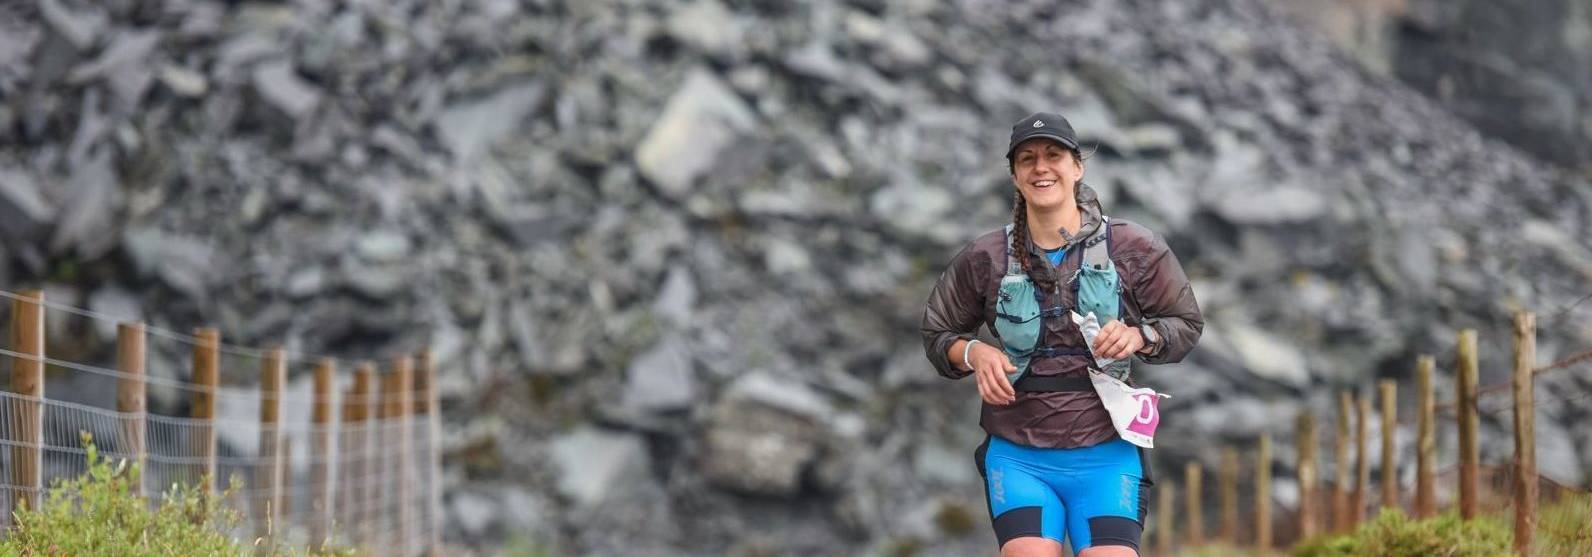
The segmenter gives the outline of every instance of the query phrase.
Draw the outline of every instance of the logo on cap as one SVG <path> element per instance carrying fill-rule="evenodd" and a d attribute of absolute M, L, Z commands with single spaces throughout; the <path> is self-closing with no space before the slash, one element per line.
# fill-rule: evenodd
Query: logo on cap
<path fill-rule="evenodd" d="M 1044 122 L 1041 120 L 1036 120 L 1032 127 L 1037 128 L 1041 128 L 1045 126 Z"/>

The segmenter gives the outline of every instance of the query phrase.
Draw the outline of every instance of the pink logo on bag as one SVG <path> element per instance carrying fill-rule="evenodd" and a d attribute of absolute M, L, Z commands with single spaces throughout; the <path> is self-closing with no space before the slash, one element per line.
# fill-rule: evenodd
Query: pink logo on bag
<path fill-rule="evenodd" d="M 1158 406 L 1160 397 L 1153 393 L 1133 393 L 1133 397 L 1139 404 L 1139 411 L 1133 420 L 1127 425 L 1127 429 L 1132 432 L 1144 435 L 1152 438 L 1159 422 Z"/>

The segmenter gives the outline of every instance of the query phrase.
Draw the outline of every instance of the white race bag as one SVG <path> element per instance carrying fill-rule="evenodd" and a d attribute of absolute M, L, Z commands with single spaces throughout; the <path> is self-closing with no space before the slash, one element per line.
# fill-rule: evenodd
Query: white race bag
<path fill-rule="evenodd" d="M 1092 385 L 1103 403 L 1120 437 L 1133 444 L 1145 448 L 1153 448 L 1153 437 L 1159 422 L 1158 400 L 1171 395 L 1160 394 L 1147 387 L 1136 388 L 1113 376 L 1091 368 L 1089 372 Z M 1079 326 L 1092 353 L 1094 341 L 1100 330 L 1100 326 L 1092 312 L 1083 317 L 1073 311 L 1072 320 Z M 1107 370 L 1115 360 L 1096 357 L 1097 367 Z"/>

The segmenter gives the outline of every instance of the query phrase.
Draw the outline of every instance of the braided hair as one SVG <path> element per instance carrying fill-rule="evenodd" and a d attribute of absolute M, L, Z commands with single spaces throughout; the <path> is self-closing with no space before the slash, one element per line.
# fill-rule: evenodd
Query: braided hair
<path fill-rule="evenodd" d="M 1013 232 L 1011 236 L 1010 253 L 1015 255 L 1025 275 L 1029 276 L 1036 286 L 1043 292 L 1051 292 L 1057 289 L 1057 280 L 1056 273 L 1046 265 L 1035 265 L 1033 254 L 1029 249 L 1031 242 L 1027 221 L 1026 202 L 1019 190 L 1014 190 Z M 1036 273 L 1036 269 L 1044 270 Z"/>
<path fill-rule="evenodd" d="M 1026 201 L 1020 190 L 1014 186 L 1013 223 L 1013 230 L 1009 252 L 1015 254 L 1024 274 L 1028 276 L 1041 291 L 1052 292 L 1058 290 L 1060 278 L 1051 265 L 1037 265 L 1033 253 L 1028 249 L 1031 244 L 1029 228 L 1027 224 Z M 1068 148 L 1074 159 L 1080 166 L 1085 157 L 1079 150 Z M 1008 158 L 1009 170 L 1014 176 L 1015 172 L 1014 161 Z M 1082 179 L 1074 186 L 1076 195 L 1077 190 L 1082 184 Z"/>

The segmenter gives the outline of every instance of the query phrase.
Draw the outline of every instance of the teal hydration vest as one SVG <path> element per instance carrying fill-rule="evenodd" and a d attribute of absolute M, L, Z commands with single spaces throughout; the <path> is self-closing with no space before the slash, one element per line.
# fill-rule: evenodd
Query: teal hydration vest
<path fill-rule="evenodd" d="M 1005 226 L 1006 240 L 1007 270 L 1002 279 L 996 306 L 996 332 L 1006 353 L 1018 370 L 1012 379 L 1014 383 L 1025 374 L 1031 361 L 1036 358 L 1063 356 L 1092 356 L 1089 348 L 1037 348 L 1044 320 L 1066 317 L 1069 309 L 1059 306 L 1044 308 L 1044 295 L 1023 270 L 1017 256 L 1011 249 L 1013 225 Z M 1077 314 L 1093 313 L 1101 325 L 1119 318 L 1121 306 L 1121 281 L 1110 255 L 1110 220 L 1103 215 L 1100 228 L 1082 241 L 1083 261 L 1077 272 L 1069 281 L 1074 290 Z M 1125 381 L 1129 372 L 1129 362 L 1125 359 L 1114 362 L 1101 371 Z"/>

